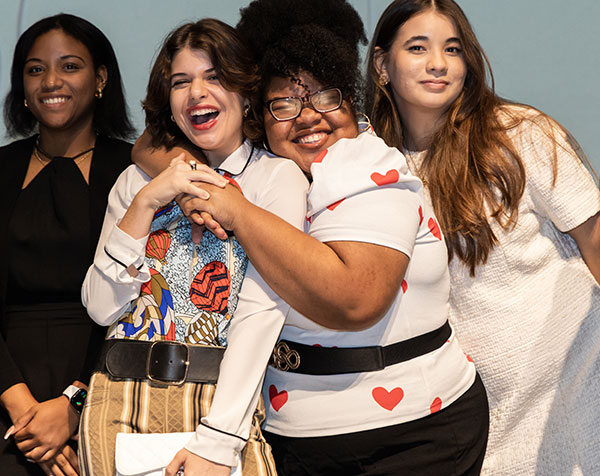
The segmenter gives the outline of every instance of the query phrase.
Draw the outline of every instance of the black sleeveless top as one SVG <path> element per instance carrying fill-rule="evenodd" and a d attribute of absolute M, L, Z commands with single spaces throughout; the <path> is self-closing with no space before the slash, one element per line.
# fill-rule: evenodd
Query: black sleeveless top
<path fill-rule="evenodd" d="M 44 167 L 34 179 L 20 192 L 11 218 L 8 225 L 9 240 L 7 293 L 6 305 L 57 302 L 70 302 L 80 303 L 80 288 L 90 263 L 91 250 L 90 233 L 89 187 L 75 162 L 71 159 L 57 157 Z"/>

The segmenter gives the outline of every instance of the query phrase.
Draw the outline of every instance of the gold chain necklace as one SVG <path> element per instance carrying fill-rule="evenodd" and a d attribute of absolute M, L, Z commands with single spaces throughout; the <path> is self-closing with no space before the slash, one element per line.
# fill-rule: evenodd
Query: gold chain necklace
<path fill-rule="evenodd" d="M 34 148 L 34 155 L 41 164 L 43 168 L 50 163 L 53 159 L 53 157 L 43 150 L 39 144 L 39 135 Z M 94 146 L 72 157 L 64 157 L 67 159 L 71 159 L 77 165 L 79 164 L 91 156 L 95 148 L 95 144 Z M 45 157 L 46 161 L 42 160 L 42 155 Z"/>

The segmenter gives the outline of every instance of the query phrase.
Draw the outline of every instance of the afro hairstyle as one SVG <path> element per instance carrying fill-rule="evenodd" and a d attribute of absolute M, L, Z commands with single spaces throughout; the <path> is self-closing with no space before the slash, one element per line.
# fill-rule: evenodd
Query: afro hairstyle
<path fill-rule="evenodd" d="M 279 77 L 289 78 L 299 83 L 298 76 L 301 72 L 308 73 L 325 87 L 338 87 L 346 99 L 351 99 L 355 104 L 361 100 L 361 83 L 359 43 L 366 44 L 367 40 L 362 21 L 355 9 L 345 0 L 255 0 L 246 7 L 241 9 L 241 18 L 236 28 L 245 39 L 260 68 L 261 80 L 261 91 L 263 95 L 272 78 Z"/>

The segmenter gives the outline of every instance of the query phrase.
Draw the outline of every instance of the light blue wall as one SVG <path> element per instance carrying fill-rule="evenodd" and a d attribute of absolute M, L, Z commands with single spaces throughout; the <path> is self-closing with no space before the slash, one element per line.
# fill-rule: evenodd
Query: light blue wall
<path fill-rule="evenodd" d="M 552 115 L 570 130 L 581 143 L 596 170 L 600 170 L 600 45 L 599 37 L 600 3 L 596 0 L 578 0 L 567 3 L 561 0 L 458 0 L 469 18 L 492 64 L 498 93 L 505 97 L 530 104 Z M 96 24 L 109 38 L 115 47 L 124 78 L 128 101 L 137 129 L 143 129 L 143 118 L 140 106 L 153 56 L 165 35 L 175 26 L 186 21 L 211 16 L 235 25 L 239 17 L 239 9 L 248 2 L 239 0 L 177 0 L 169 2 L 161 0 L 55 0 L 0 0 L 0 93 L 3 98 L 8 88 L 10 60 L 15 41 L 22 30 L 39 19 L 62 11 L 82 16 Z M 373 30 L 379 16 L 388 4 L 389 0 L 351 0 L 363 18 L 369 35 Z M 1 136 L 0 144 L 9 140 Z"/>

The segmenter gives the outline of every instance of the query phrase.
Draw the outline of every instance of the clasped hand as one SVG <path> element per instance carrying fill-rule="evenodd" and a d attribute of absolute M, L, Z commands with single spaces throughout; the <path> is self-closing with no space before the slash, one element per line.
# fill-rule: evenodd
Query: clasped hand
<path fill-rule="evenodd" d="M 26 412 L 16 420 L 11 433 L 19 450 L 29 459 L 39 463 L 46 474 L 57 476 L 77 476 L 79 472 L 77 456 L 74 450 L 65 443 L 75 434 L 79 420 L 79 416 L 71 407 L 67 398 L 61 396 L 34 405 Z"/>

